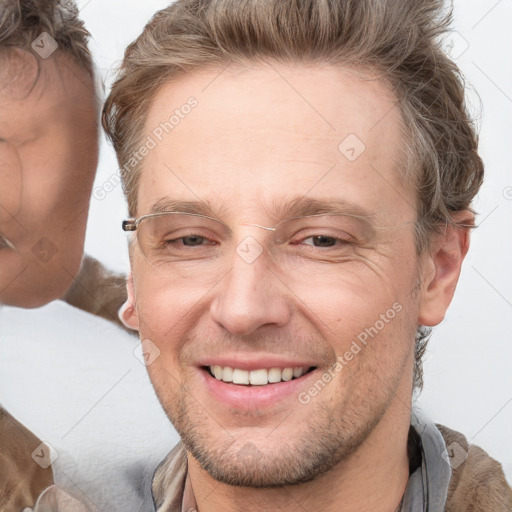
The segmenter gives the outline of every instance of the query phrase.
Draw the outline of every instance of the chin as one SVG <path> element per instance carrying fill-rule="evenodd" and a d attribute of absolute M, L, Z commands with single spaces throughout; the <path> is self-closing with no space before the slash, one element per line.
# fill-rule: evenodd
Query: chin
<path fill-rule="evenodd" d="M 314 480 L 354 454 L 369 435 L 378 422 L 378 415 L 354 426 L 353 422 L 344 420 L 336 424 L 332 421 L 333 417 L 326 407 L 321 407 L 298 426 L 294 421 L 291 425 L 281 424 L 284 432 L 278 432 L 278 427 L 263 431 L 246 427 L 238 431 L 230 429 L 230 434 L 223 430 L 219 430 L 218 424 L 209 423 L 206 415 L 191 404 L 184 405 L 172 400 L 174 407 L 165 409 L 174 413 L 169 415 L 184 444 L 187 451 L 212 478 L 227 485 L 254 488 L 273 488 L 301 484 Z"/>
<path fill-rule="evenodd" d="M 73 281 L 73 276 L 61 270 L 60 272 L 53 272 L 49 268 L 45 273 L 45 269 L 34 266 L 28 267 L 21 273 L 24 267 L 13 269 L 2 266 L 2 271 L 0 275 L 0 290 L 4 288 L 0 293 L 0 304 L 29 309 L 39 308 L 53 301 L 61 298 L 69 288 Z M 19 277 L 13 281 L 9 276 L 14 276 L 19 275 Z"/>
<path fill-rule="evenodd" d="M 312 481 L 330 470 L 353 452 L 354 446 L 334 446 L 333 442 L 327 451 L 325 443 L 317 444 L 303 434 L 296 439 L 285 443 L 281 443 L 276 447 L 266 446 L 255 440 L 254 443 L 248 438 L 232 442 L 229 447 L 212 447 L 190 439 L 183 439 L 188 452 L 194 457 L 202 468 L 214 479 L 227 485 L 252 488 L 276 488 L 293 485 L 298 485 Z"/>
<path fill-rule="evenodd" d="M 52 290 L 45 289 L 44 291 L 32 290 L 29 283 L 27 286 L 21 286 L 20 289 L 15 288 L 4 293 L 0 294 L 0 304 L 28 309 L 33 309 L 41 307 L 53 301 L 58 299 L 65 293 L 66 289 L 52 287 Z"/>

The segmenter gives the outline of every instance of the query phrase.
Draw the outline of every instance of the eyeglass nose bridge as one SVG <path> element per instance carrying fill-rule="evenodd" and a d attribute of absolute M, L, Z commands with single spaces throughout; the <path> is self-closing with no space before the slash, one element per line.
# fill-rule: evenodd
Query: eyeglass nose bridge
<path fill-rule="evenodd" d="M 243 226 L 258 227 L 265 230 L 270 231 L 276 231 L 276 227 L 268 227 L 257 224 L 242 223 L 241 225 Z"/>

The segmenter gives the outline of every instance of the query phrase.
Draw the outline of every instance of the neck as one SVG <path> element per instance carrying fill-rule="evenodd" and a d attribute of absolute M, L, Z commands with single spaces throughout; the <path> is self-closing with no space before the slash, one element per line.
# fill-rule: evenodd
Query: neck
<path fill-rule="evenodd" d="M 349 457 L 327 472 L 319 476 L 313 481 L 298 485 L 272 489 L 257 489 L 231 486 L 218 482 L 202 469 L 194 458 L 188 453 L 189 475 L 199 512 L 230 512 L 257 509 L 262 512 L 279 510 L 285 512 L 297 511 L 299 503 L 304 510 L 320 510 L 327 512 L 343 510 L 343 512 L 368 512 L 378 510 L 382 512 L 395 512 L 401 501 L 409 476 L 409 465 L 407 451 L 407 441 L 410 422 L 410 406 L 412 392 L 401 389 L 397 393 L 392 403 L 379 423 L 361 446 Z"/>

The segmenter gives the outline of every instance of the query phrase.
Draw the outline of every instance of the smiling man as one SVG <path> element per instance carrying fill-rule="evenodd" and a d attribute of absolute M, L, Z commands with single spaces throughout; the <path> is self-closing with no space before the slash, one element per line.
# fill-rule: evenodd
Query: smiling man
<path fill-rule="evenodd" d="M 510 510 L 512 500 L 500 466 L 477 447 L 469 447 L 463 435 L 419 417 L 412 408 L 413 389 L 422 385 L 421 360 L 430 326 L 440 324 L 451 301 L 475 221 L 471 205 L 484 177 L 475 134 L 463 106 L 464 91 L 456 68 L 440 50 L 438 39 L 447 25 L 440 1 L 306 1 L 181 0 L 157 14 L 129 49 L 104 110 L 104 124 L 117 152 L 132 217 L 123 226 L 134 234 L 130 246 L 132 274 L 127 286 L 131 305 L 124 310 L 124 322 L 139 331 L 151 379 L 161 404 L 183 440 L 156 471 L 152 489 L 157 511 L 319 510 L 368 511 Z"/>

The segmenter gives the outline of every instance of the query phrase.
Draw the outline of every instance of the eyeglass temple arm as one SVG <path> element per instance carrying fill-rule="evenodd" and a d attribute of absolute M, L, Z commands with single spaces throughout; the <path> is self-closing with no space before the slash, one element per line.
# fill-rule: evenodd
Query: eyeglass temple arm
<path fill-rule="evenodd" d="M 123 221 L 122 223 L 122 227 L 123 231 L 135 231 L 137 228 L 137 224 L 136 219 L 131 218 L 133 219 L 128 219 Z M 256 224 L 245 224 L 245 223 L 241 225 L 258 227 L 269 231 L 275 231 L 276 228 L 272 227 L 267 227 Z"/>

